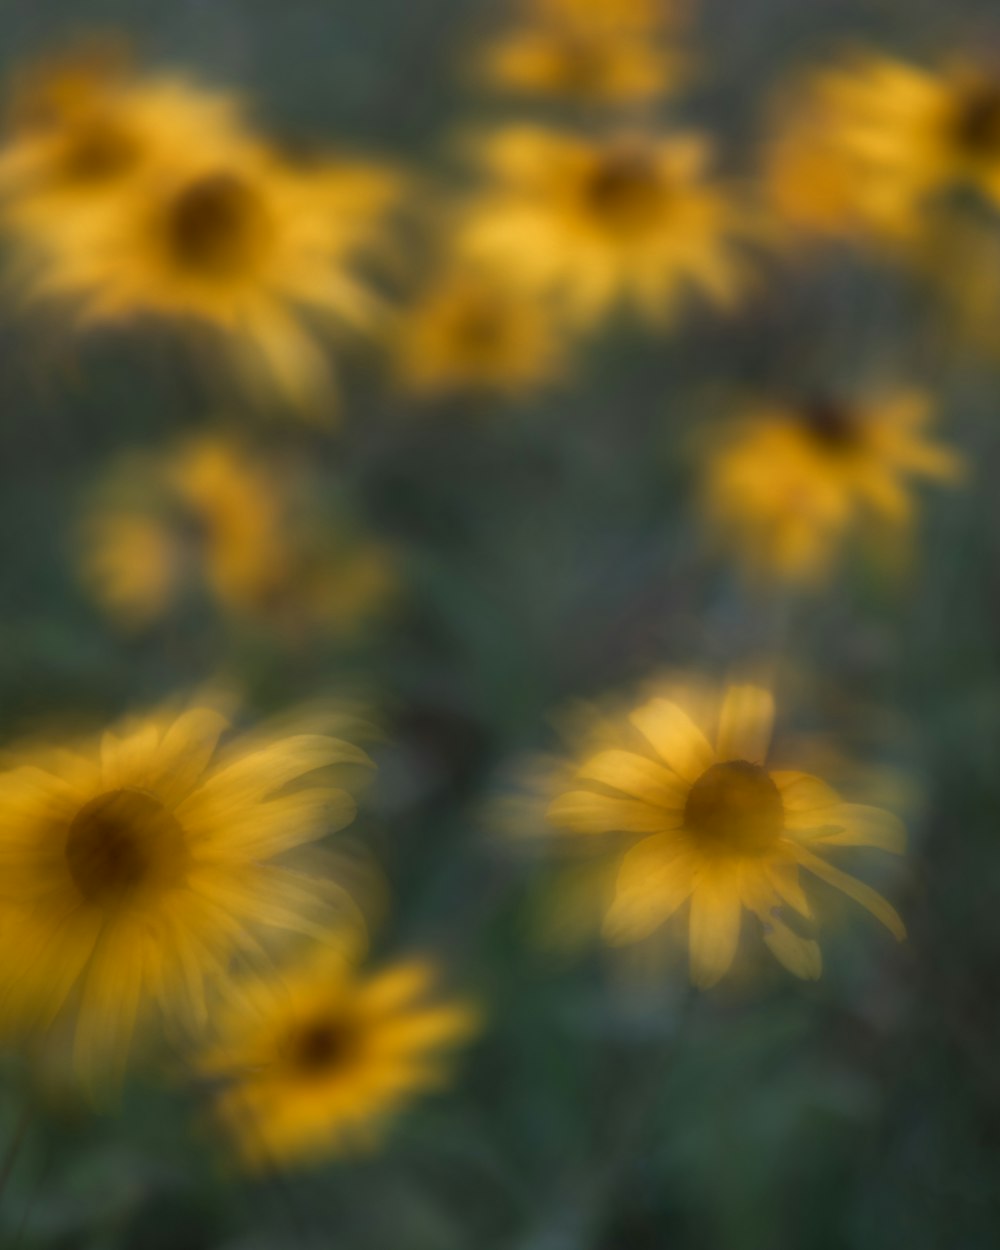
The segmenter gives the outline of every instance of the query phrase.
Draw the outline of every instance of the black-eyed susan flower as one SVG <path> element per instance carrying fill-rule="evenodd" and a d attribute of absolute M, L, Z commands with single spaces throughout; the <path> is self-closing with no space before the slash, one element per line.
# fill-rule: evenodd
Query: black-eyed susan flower
<path fill-rule="evenodd" d="M 762 153 L 761 178 L 763 197 L 781 230 L 781 242 L 797 242 L 804 237 L 816 236 L 895 244 L 912 236 L 919 223 L 917 199 L 909 183 L 896 177 L 890 166 L 861 159 L 840 141 L 839 120 L 834 102 L 825 90 L 825 79 L 800 81 L 778 98 Z"/>
<path fill-rule="evenodd" d="M 710 146 L 702 137 L 685 133 L 666 137 L 636 133 L 591 140 L 572 133 L 517 125 L 498 132 L 483 142 L 482 159 L 492 181 L 471 204 L 458 243 L 471 259 L 497 267 L 509 281 L 538 296 L 550 297 L 578 323 L 590 325 L 619 302 L 633 304 L 652 321 L 667 321 L 692 291 L 726 308 L 735 303 L 746 281 L 747 220 L 731 197 L 706 175 Z"/>
<path fill-rule="evenodd" d="M 767 161 L 766 180 L 777 208 L 792 222 L 827 230 L 863 225 L 891 235 L 908 236 L 920 227 L 920 214 L 935 196 L 963 187 L 974 187 L 988 200 L 1000 205 L 1000 78 L 971 64 L 958 61 L 937 72 L 876 54 L 864 54 L 813 74 L 800 87 L 799 96 L 784 99 Z"/>
<path fill-rule="evenodd" d="M 906 534 L 915 514 L 914 480 L 956 481 L 961 474 L 961 461 L 956 453 L 927 437 L 926 428 L 934 410 L 928 397 L 920 392 L 904 391 L 853 402 L 813 399 L 796 404 L 764 406 L 726 427 L 708 456 L 703 491 L 704 513 L 716 533 L 757 574 L 802 581 L 819 580 L 828 574 L 848 535 L 875 524 L 897 535 Z"/>
<path fill-rule="evenodd" d="M 102 43 L 77 49 L 27 70 L 16 86 L 8 127 L 0 152 L 0 220 L 15 246 L 15 258 L 30 294 L 62 247 L 71 247 L 74 234 L 112 204 L 129 185 L 159 165 L 184 153 L 190 144 L 204 145 L 209 135 L 221 142 L 242 132 L 241 106 L 234 97 L 208 90 L 178 75 L 139 76 L 122 45 Z"/>
<path fill-rule="evenodd" d="M 30 1035 L 65 1026 L 72 1037 L 75 1070 L 90 1083 L 121 1075 L 136 1029 L 159 1020 L 163 1027 L 204 1026 L 211 987 L 227 976 L 234 958 L 263 959 L 262 937 L 270 930 L 322 935 L 338 915 L 355 917 L 355 907 L 341 882 L 298 859 L 306 845 L 352 822 L 356 803 L 335 773 L 369 768 L 367 755 L 348 741 L 317 732 L 249 735 L 220 742 L 229 727 L 218 711 L 203 706 L 175 715 L 162 714 L 134 720 L 92 742 L 74 742 L 23 753 L 0 776 L 0 916 L 8 958 L 0 975 L 0 1021 L 6 1030 Z"/>
<path fill-rule="evenodd" d="M 820 946 L 806 928 L 814 919 L 813 905 L 802 884 L 805 872 L 844 892 L 879 919 L 898 940 L 906 936 L 901 919 L 883 896 L 830 861 L 837 848 L 865 846 L 899 854 L 903 848 L 903 832 L 896 818 L 879 809 L 845 802 L 821 780 L 800 772 L 775 770 L 767 765 L 775 707 L 769 691 L 753 686 L 731 686 L 715 709 L 701 708 L 694 719 L 687 705 L 659 696 L 634 709 L 615 741 L 580 762 L 573 789 L 559 795 L 548 810 L 551 823 L 579 838 L 612 835 L 622 850 L 616 854 L 614 880 L 603 918 L 603 935 L 611 945 L 622 946 L 649 939 L 686 905 L 691 977 L 700 986 L 711 986 L 728 972 L 737 952 L 745 912 L 754 917 L 769 951 L 791 972 L 805 979 L 821 975 Z"/>
<path fill-rule="evenodd" d="M 185 440 L 160 455 L 126 455 L 114 466 L 82 521 L 80 551 L 83 578 L 99 603 L 126 628 L 149 626 L 193 595 L 206 594 L 227 613 L 290 629 L 296 635 L 320 628 L 343 634 L 352 631 L 383 607 L 392 593 L 394 579 L 389 555 L 374 542 L 321 515 L 310 478 L 291 462 L 279 467 L 235 438 L 216 435 Z"/>
<path fill-rule="evenodd" d="M 341 949 L 332 947 L 268 983 L 250 983 L 242 994 L 221 1008 L 217 1021 L 217 1041 L 201 1056 L 201 1071 L 222 1083 L 215 1104 L 218 1118 L 244 1163 L 250 1168 L 290 1166 L 326 1156 L 368 1150 L 378 1142 L 389 1123 L 412 1099 L 446 1081 L 448 1052 L 474 1030 L 477 1015 L 464 1003 L 441 998 L 435 990 L 438 970 L 426 960 L 412 959 L 391 964 L 379 971 L 365 972 Z"/>
<path fill-rule="evenodd" d="M 241 379 L 255 387 L 275 388 L 308 411 L 326 394 L 330 378 L 324 339 L 332 329 L 370 327 L 378 303 L 358 268 L 361 257 L 385 240 L 385 213 L 397 193 L 397 178 L 381 169 L 345 163 L 292 166 L 253 138 L 207 128 L 193 134 L 103 201 L 100 212 L 64 215 L 47 240 L 47 251 L 28 294 L 74 305 L 84 325 L 155 319 L 206 336 L 229 356 Z"/>
<path fill-rule="evenodd" d="M 403 385 L 419 394 L 439 394 L 469 389 L 521 394 L 560 375 L 565 365 L 565 334 L 547 305 L 488 270 L 460 270 L 444 274 L 405 312 L 396 341 L 397 368 Z"/>

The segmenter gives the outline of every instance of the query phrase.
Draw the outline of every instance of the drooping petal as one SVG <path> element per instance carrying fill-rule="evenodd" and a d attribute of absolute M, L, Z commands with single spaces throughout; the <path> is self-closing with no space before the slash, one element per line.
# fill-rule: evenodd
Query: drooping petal
<path fill-rule="evenodd" d="M 740 896 L 733 883 L 720 875 L 702 873 L 695 883 L 691 903 L 690 926 L 690 961 L 692 982 L 701 988 L 707 988 L 718 982 L 729 969 L 736 954 L 741 926 L 742 908 Z"/>
<path fill-rule="evenodd" d="M 764 942 L 782 965 L 794 975 L 802 979 L 815 980 L 820 977 L 822 970 L 822 958 L 819 945 L 815 940 L 802 937 L 797 934 L 777 916 L 761 917 Z"/>
<path fill-rule="evenodd" d="M 906 836 L 904 827 L 897 817 L 886 810 L 866 805 L 842 803 L 835 807 L 815 814 L 816 826 L 815 830 L 801 829 L 796 831 L 797 840 L 817 845 L 869 846 L 894 854 L 901 854 L 905 851 Z"/>
<path fill-rule="evenodd" d="M 802 866 L 844 893 L 868 910 L 901 942 L 906 936 L 906 929 L 897 912 L 881 895 L 864 883 L 835 867 L 800 845 L 795 850 L 795 854 Z"/>
<path fill-rule="evenodd" d="M 812 908 L 802 887 L 797 865 L 793 863 L 771 862 L 765 870 L 771 888 L 778 894 L 782 901 L 790 906 L 801 915 L 808 918 L 812 916 Z"/>

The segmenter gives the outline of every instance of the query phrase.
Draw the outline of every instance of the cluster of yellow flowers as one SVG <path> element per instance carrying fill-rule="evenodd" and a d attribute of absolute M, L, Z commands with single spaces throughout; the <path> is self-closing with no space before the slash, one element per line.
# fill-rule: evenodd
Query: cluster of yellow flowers
<path fill-rule="evenodd" d="M 517 121 L 468 138 L 479 181 L 443 211 L 431 279 L 402 313 L 388 318 L 361 263 L 390 250 L 387 225 L 404 180 L 379 166 L 329 159 L 296 164 L 259 136 L 236 100 L 176 75 L 144 76 L 121 51 L 102 46 L 34 70 L 22 82 L 0 162 L 0 224 L 13 248 L 19 293 L 87 323 L 151 323 L 185 331 L 197 348 L 223 349 L 244 381 L 308 408 L 324 407 L 330 381 L 326 332 L 383 323 L 399 381 L 419 394 L 474 387 L 519 394 L 568 372 L 570 348 L 624 305 L 658 330 L 676 323 L 692 297 L 731 310 L 750 292 L 757 253 L 832 237 L 910 255 L 935 227 L 940 197 L 960 186 L 1000 203 L 1000 84 L 962 65 L 936 74 L 870 56 L 812 76 L 776 124 L 754 192 L 737 190 L 713 173 L 714 144 L 705 134 L 663 126 L 650 109 L 679 92 L 694 62 L 679 46 L 680 15 L 651 0 L 530 0 L 476 63 L 478 80 L 501 92 L 579 104 L 584 126 Z M 355 785 L 371 759 L 324 721 L 233 738 L 226 716 L 208 704 L 145 717 L 91 741 L 23 749 L 0 772 L 0 917 L 11 958 L 0 971 L 0 1019 L 11 1038 L 46 1036 L 91 1084 L 122 1074 L 136 1033 L 195 1047 L 193 1065 L 248 1164 L 284 1162 L 364 1142 L 407 1097 L 441 1079 L 446 1051 L 475 1028 L 473 1009 L 436 994 L 434 963 L 409 957 L 371 974 L 359 966 L 367 913 L 356 864 L 312 845 L 352 823 Z M 768 765 L 775 700 L 762 685 L 736 684 L 710 698 L 695 690 L 659 692 L 611 723 L 550 784 L 547 834 L 561 850 L 599 850 L 597 917 L 614 948 L 668 933 L 685 904 L 692 980 L 709 987 L 732 968 L 746 910 L 772 954 L 797 977 L 817 978 L 822 964 L 804 873 L 845 892 L 901 939 L 904 925 L 886 899 L 832 862 L 838 847 L 903 851 L 903 828 L 888 811 L 849 802 L 812 774 Z M 159 455 L 125 455 L 93 497 L 83 527 L 82 569 L 99 603 L 132 627 L 156 622 L 194 591 L 223 610 L 293 632 L 357 626 L 392 592 L 391 561 L 377 544 L 334 536 L 309 506 L 309 478 L 226 434 L 181 438 Z M 827 393 L 750 402 L 710 438 L 701 497 L 707 521 L 730 552 L 765 581 L 828 582 L 850 534 L 873 523 L 901 535 L 913 521 L 912 478 L 958 479 L 961 459 L 925 434 L 934 404 L 914 388 L 883 385 L 862 396 Z"/>

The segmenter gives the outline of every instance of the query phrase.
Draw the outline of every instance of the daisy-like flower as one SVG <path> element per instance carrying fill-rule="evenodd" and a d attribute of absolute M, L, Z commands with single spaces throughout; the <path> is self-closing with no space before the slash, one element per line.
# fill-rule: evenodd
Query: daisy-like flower
<path fill-rule="evenodd" d="M 390 1120 L 417 1095 L 445 1083 L 447 1052 L 474 1030 L 477 1016 L 467 1004 L 440 999 L 435 992 L 436 969 L 423 959 L 398 962 L 376 972 L 363 972 L 343 950 L 328 950 L 268 983 L 253 983 L 219 1011 L 216 1042 L 201 1056 L 201 1071 L 222 1083 L 216 1101 L 216 1114 L 246 1166 L 253 1168 L 296 1165 L 329 1155 L 355 1152 L 376 1146 Z"/>
<path fill-rule="evenodd" d="M 207 90 L 178 75 L 138 76 L 121 45 L 100 44 L 81 48 L 24 72 L 16 88 L 10 123 L 0 150 L 0 221 L 24 254 L 18 256 L 28 283 L 63 238 L 81 222 L 103 211 L 126 186 L 162 161 L 183 152 L 190 143 L 204 144 L 206 136 L 231 137 L 242 132 L 241 108 L 236 98 Z"/>
<path fill-rule="evenodd" d="M 206 592 L 228 613 L 278 624 L 331 627 L 339 633 L 349 632 L 379 609 L 392 591 L 392 574 L 387 554 L 367 539 L 352 540 L 344 526 L 325 525 L 310 507 L 308 478 L 289 469 L 285 473 L 237 440 L 216 435 L 186 440 L 163 456 L 129 455 L 115 466 L 85 517 L 81 535 L 81 562 L 83 577 L 99 603 L 127 629 L 149 626 L 195 592 Z"/>
<path fill-rule="evenodd" d="M 668 321 L 692 290 L 725 307 L 734 305 L 746 281 L 743 248 L 750 232 L 743 214 L 727 193 L 707 178 L 708 144 L 699 136 L 685 134 L 663 137 L 639 133 L 592 140 L 566 132 L 519 126 L 502 130 L 484 143 L 482 159 L 493 180 L 472 203 L 459 236 L 459 246 L 471 259 L 497 267 L 507 280 L 538 296 L 550 297 L 580 325 L 591 325 L 620 301 L 636 305 L 651 321 Z"/>
<path fill-rule="evenodd" d="M 329 360 L 321 339 L 329 330 L 370 327 L 379 303 L 358 270 L 360 258 L 385 243 L 385 216 L 397 193 L 397 178 L 375 167 L 329 163 L 305 167 L 291 165 L 252 138 L 208 130 L 190 136 L 180 149 L 163 154 L 143 175 L 130 180 L 95 213 L 67 214 L 52 233 L 46 257 L 30 294 L 76 305 L 82 324 L 125 323 L 152 317 L 207 336 L 228 354 L 240 377 L 251 386 L 274 388 L 309 412 L 329 390 Z"/>
<path fill-rule="evenodd" d="M 64 1025 L 72 1035 L 75 1069 L 90 1084 L 121 1078 L 135 1030 L 158 1017 L 164 1027 L 205 1026 L 209 991 L 227 976 L 235 956 L 262 958 L 265 931 L 323 934 L 337 914 L 354 916 L 354 906 L 342 884 L 295 857 L 307 844 L 352 822 L 356 803 L 329 770 L 338 765 L 342 773 L 371 767 L 367 755 L 351 743 L 319 733 L 247 736 L 219 745 L 228 723 L 212 708 L 195 708 L 180 714 L 151 716 L 105 733 L 98 741 L 31 751 L 0 775 L 0 918 L 9 955 L 0 978 L 0 1021 L 9 1031 L 31 1035 Z"/>
<path fill-rule="evenodd" d="M 802 80 L 780 95 L 762 151 L 761 184 L 763 198 L 777 222 L 792 233 L 781 232 L 782 242 L 797 242 L 803 237 L 842 238 L 895 245 L 911 237 L 919 225 L 918 202 L 909 183 L 897 177 L 890 165 L 874 160 L 863 160 L 840 140 L 840 117 L 825 78 Z"/>
<path fill-rule="evenodd" d="M 962 462 L 953 451 L 927 438 L 925 431 L 933 410 L 927 395 L 906 390 L 856 403 L 814 400 L 795 405 L 761 408 L 731 426 L 709 455 L 703 490 L 703 508 L 710 525 L 728 546 L 732 547 L 755 573 L 800 581 L 820 580 L 828 574 L 848 535 L 875 523 L 898 535 L 906 533 L 916 512 L 911 482 L 918 478 L 954 482 L 961 476 Z"/>
<path fill-rule="evenodd" d="M 797 107 L 786 107 L 787 122 L 780 124 L 769 156 L 767 178 L 777 207 L 804 224 L 829 229 L 858 221 L 895 235 L 910 235 L 919 225 L 921 212 L 935 195 L 963 186 L 975 187 L 989 201 L 1000 205 L 1000 78 L 962 61 L 935 72 L 879 55 L 869 54 L 818 72 L 805 84 Z"/>
<path fill-rule="evenodd" d="M 446 274 L 409 309 L 400 326 L 397 342 L 397 365 L 403 385 L 420 394 L 436 394 L 473 389 L 522 394 L 559 375 L 564 367 L 564 334 L 546 305 L 487 271 L 463 270 Z"/>
<path fill-rule="evenodd" d="M 795 976 L 812 979 L 821 975 L 819 943 L 796 930 L 813 920 L 813 908 L 801 881 L 803 870 L 840 890 L 874 914 L 900 941 L 906 934 L 899 916 L 884 898 L 829 860 L 835 848 L 867 846 L 899 854 L 903 848 L 903 831 L 894 817 L 880 809 L 846 803 L 822 781 L 800 772 L 776 771 L 766 766 L 775 708 L 770 693 L 754 686 L 733 686 L 720 703 L 712 739 L 680 703 L 658 696 L 634 710 L 618 745 L 584 760 L 577 773 L 577 788 L 558 797 L 549 809 L 550 822 L 579 836 L 615 834 L 626 842 L 603 923 L 604 938 L 617 947 L 649 938 L 687 903 L 691 979 L 707 988 L 725 976 L 736 955 L 745 911 L 755 917 L 769 951 Z M 789 911 L 800 919 L 789 924 Z"/>

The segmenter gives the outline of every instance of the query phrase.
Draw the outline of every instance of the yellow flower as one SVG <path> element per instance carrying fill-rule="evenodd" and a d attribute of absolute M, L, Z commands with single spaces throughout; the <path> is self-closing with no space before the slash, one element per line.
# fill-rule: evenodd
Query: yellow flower
<path fill-rule="evenodd" d="M 186 440 L 164 457 L 128 455 L 114 468 L 83 521 L 80 569 L 96 600 L 126 628 L 147 627 L 196 591 L 205 591 L 229 613 L 289 628 L 294 635 L 321 627 L 345 635 L 386 604 L 394 586 L 389 554 L 365 538 L 352 536 L 343 522 L 327 523 L 314 512 L 310 478 L 288 465 L 284 473 L 238 441 L 217 435 Z"/>
<path fill-rule="evenodd" d="M 162 462 L 152 457 L 127 456 L 109 477 L 106 500 L 91 512 L 84 527 L 83 562 L 85 575 L 99 601 L 125 625 L 144 626 L 163 614 L 182 595 L 193 574 L 204 582 L 211 594 L 233 612 L 260 613 L 279 590 L 289 557 L 274 476 L 239 444 L 219 437 L 206 437 L 185 442 Z"/>
<path fill-rule="evenodd" d="M 955 481 L 962 465 L 958 455 L 925 437 L 924 430 L 933 410 L 927 396 L 908 390 L 855 404 L 821 401 L 756 410 L 729 430 L 709 457 L 702 498 L 707 518 L 726 544 L 734 548 L 754 572 L 795 580 L 819 580 L 828 573 L 848 534 L 874 521 L 898 533 L 906 530 L 915 515 L 910 479 L 921 478 Z"/>
<path fill-rule="evenodd" d="M 630 730 L 622 730 L 619 744 L 584 760 L 577 773 L 577 788 L 556 798 L 548 814 L 553 824 L 582 836 L 617 834 L 630 843 L 620 858 L 612 896 L 603 919 L 604 938 L 615 947 L 641 941 L 655 933 L 689 900 L 688 926 L 691 975 L 698 986 L 712 986 L 729 971 L 738 948 L 744 910 L 756 917 L 766 946 L 787 969 L 801 978 L 817 978 L 822 970 L 818 942 L 796 931 L 813 918 L 813 909 L 800 880 L 802 869 L 845 893 L 877 917 L 898 940 L 906 935 L 896 911 L 875 891 L 828 861 L 831 848 L 869 846 L 899 854 L 903 848 L 903 832 L 896 819 L 880 809 L 846 803 L 822 781 L 801 772 L 775 771 L 766 766 L 774 713 L 772 695 L 755 686 L 732 686 L 720 703 L 711 740 L 680 703 L 657 696 L 630 713 Z"/>
<path fill-rule="evenodd" d="M 890 235 L 907 236 L 919 227 L 919 216 L 933 196 L 963 186 L 973 186 L 995 204 L 1000 204 L 1000 80 L 962 62 L 935 73 L 894 59 L 868 54 L 817 73 L 807 80 L 798 99 L 787 97 L 767 159 L 765 177 L 777 209 L 798 224 L 822 230 L 849 230 L 861 224 Z"/>
<path fill-rule="evenodd" d="M 404 385 L 419 393 L 438 393 L 473 387 L 521 394 L 558 375 L 564 366 L 562 335 L 545 305 L 487 272 L 462 271 L 447 274 L 409 310 L 401 326 L 398 341 L 398 368 Z"/>
<path fill-rule="evenodd" d="M 0 151 L 0 220 L 20 250 L 19 260 L 30 291 L 43 281 L 60 248 L 86 223 L 109 208 L 126 188 L 164 162 L 184 153 L 190 144 L 204 145 L 208 136 L 220 143 L 241 133 L 240 106 L 234 98 L 202 88 L 181 77 L 164 75 L 138 78 L 121 48 L 100 45 L 81 49 L 29 70 L 16 92 L 11 125 Z"/>
<path fill-rule="evenodd" d="M 256 388 L 275 386 L 287 398 L 308 411 L 325 395 L 331 378 L 320 334 L 329 329 L 370 326 L 378 301 L 357 271 L 360 255 L 384 240 L 385 214 L 396 193 L 396 178 L 373 167 L 329 164 L 295 168 L 252 139 L 209 131 L 191 136 L 181 150 L 157 160 L 144 176 L 132 179 L 96 213 L 66 215 L 49 241 L 48 255 L 31 293 L 37 297 L 76 303 L 84 324 L 156 318 L 207 334 L 227 352 L 243 381 Z"/>
<path fill-rule="evenodd" d="M 72 1031 L 75 1067 L 86 1081 L 121 1077 L 135 1029 L 158 1015 L 164 1027 L 205 1025 L 207 996 L 237 956 L 261 957 L 265 930 L 323 934 L 338 909 L 353 915 L 353 905 L 335 879 L 305 868 L 292 852 L 351 822 L 356 808 L 352 796 L 324 771 L 334 765 L 369 767 L 367 755 L 346 741 L 316 733 L 247 736 L 219 746 L 228 725 L 217 711 L 202 706 L 177 716 L 162 714 L 129 723 L 91 743 L 72 743 L 25 753 L 0 776 L 0 917 L 8 956 L 0 981 L 0 1020 L 11 1031 L 37 1033 L 64 1022 Z"/>
<path fill-rule="evenodd" d="M 439 1001 L 431 994 L 436 971 L 427 961 L 413 960 L 392 964 L 380 972 L 364 974 L 339 950 L 322 952 L 303 967 L 267 983 L 252 983 L 220 1011 L 217 1043 L 202 1056 L 202 1071 L 225 1082 L 215 1102 L 217 1114 L 248 1168 L 288 1165 L 375 1146 L 387 1123 L 418 1093 L 442 1084 L 446 1076 L 445 1051 L 472 1033 L 476 1016 L 465 1004 Z"/>
<path fill-rule="evenodd" d="M 569 20 L 532 22 L 499 38 L 483 57 L 482 71 L 488 81 L 501 88 L 521 93 L 575 98 L 606 103 L 622 103 L 651 99 L 675 85 L 678 69 L 677 58 L 654 45 L 647 37 L 616 26 L 609 30 L 597 25 Z"/>
<path fill-rule="evenodd" d="M 538 296 L 550 296 L 580 324 L 591 324 L 622 300 L 637 305 L 652 321 L 669 319 L 691 289 L 726 307 L 734 303 L 744 284 L 744 259 L 736 247 L 748 235 L 744 218 L 725 193 L 705 177 L 709 146 L 694 134 L 662 137 L 639 133 L 597 140 L 535 127 L 511 127 L 486 140 L 482 158 L 494 181 L 471 205 L 458 242 L 468 257 L 495 266 L 509 281 Z"/>

